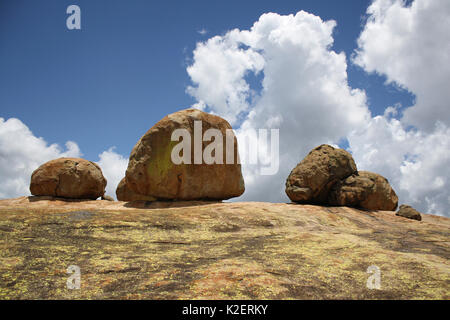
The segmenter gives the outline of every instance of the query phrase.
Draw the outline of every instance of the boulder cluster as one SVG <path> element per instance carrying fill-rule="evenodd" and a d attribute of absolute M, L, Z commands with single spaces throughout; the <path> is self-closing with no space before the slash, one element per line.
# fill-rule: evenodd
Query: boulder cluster
<path fill-rule="evenodd" d="M 308 204 L 331 205 L 356 207 L 371 210 L 384 210 L 393 211 L 397 208 L 398 202 L 398 198 L 395 192 L 390 185 L 387 179 L 378 174 L 365 171 L 358 171 L 355 163 L 350 153 L 342 149 L 338 149 L 328 145 L 320 145 L 312 150 L 291 172 L 286 181 L 286 193 L 293 202 Z"/>
<path fill-rule="evenodd" d="M 224 148 L 223 158 L 228 159 L 227 151 L 235 161 L 219 163 L 210 163 L 190 161 L 177 164 L 172 159 L 174 147 L 179 143 L 173 139 L 173 132 L 178 129 L 187 134 L 183 138 L 190 137 L 189 146 L 199 143 L 201 151 L 208 147 L 210 140 L 195 136 L 199 121 L 203 130 L 213 129 L 221 134 L 223 141 L 213 141 L 224 147 L 229 138 L 226 133 L 233 132 L 229 123 L 220 117 L 194 109 L 186 109 L 168 115 L 159 121 L 142 136 L 132 150 L 124 177 L 117 186 L 116 193 L 118 201 L 195 200 L 223 200 L 239 196 L 245 191 L 239 158 L 236 137 L 232 134 L 231 139 L 234 143 L 232 149 Z M 398 202 L 398 198 L 387 179 L 378 174 L 365 171 L 359 171 L 350 153 L 342 149 L 335 148 L 329 145 L 322 145 L 313 149 L 291 172 L 286 181 L 286 194 L 294 203 L 355 207 L 371 210 L 396 210 Z M 93 199 L 114 200 L 105 194 L 106 181 L 99 166 L 91 161 L 77 158 L 60 158 L 44 163 L 32 173 L 30 188 L 32 194 L 38 196 L 49 196 L 76 199 Z M 412 209 L 402 207 L 398 215 L 420 220 Z M 193 160 L 195 147 L 190 150 L 183 150 L 183 156 L 190 156 Z"/>

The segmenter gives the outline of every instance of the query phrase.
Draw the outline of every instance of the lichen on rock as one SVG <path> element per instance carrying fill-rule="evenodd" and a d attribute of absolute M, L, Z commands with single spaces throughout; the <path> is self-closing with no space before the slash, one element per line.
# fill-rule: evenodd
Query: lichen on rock
<path fill-rule="evenodd" d="M 125 202 L 68 200 L 61 200 L 42 197 L 23 197 L 0 201 L 0 299 L 277 299 L 450 299 L 450 270 L 447 265 L 450 254 L 450 219 L 426 214 L 420 223 L 411 222 L 388 211 L 372 211 L 343 207 L 254 202 L 226 203 L 192 201 L 166 202 L 148 202 L 141 210 Z M 77 265 L 81 271 L 81 290 L 68 290 L 66 284 L 69 275 L 66 270 L 69 265 Z M 381 270 L 381 287 L 376 291 L 367 287 L 368 266 L 376 265 Z"/>

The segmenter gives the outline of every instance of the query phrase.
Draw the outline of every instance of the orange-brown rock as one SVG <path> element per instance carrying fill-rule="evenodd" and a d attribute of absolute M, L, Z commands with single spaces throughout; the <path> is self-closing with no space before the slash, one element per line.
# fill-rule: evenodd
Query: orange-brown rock
<path fill-rule="evenodd" d="M 103 195 L 101 198 L 101 200 L 114 201 L 114 198 L 110 197 L 112 196 L 107 195 Z"/>
<path fill-rule="evenodd" d="M 23 197 L 14 199 L 0 200 L 0 299 L 251 299 L 443 299 L 450 300 L 450 218 L 424 214 L 421 223 L 397 216 L 391 211 L 373 211 L 344 207 L 326 207 L 311 205 L 253 202 L 207 202 L 193 201 L 139 202 L 63 200 L 46 197 Z M 67 290 L 68 270 L 69 265 L 79 266 L 81 273 L 81 290 Z M 380 289 L 371 289 L 366 285 L 374 273 L 368 273 L 369 266 L 377 266 L 381 273 Z"/>
<path fill-rule="evenodd" d="M 99 166 L 92 162 L 84 159 L 76 158 L 61 158 L 49 161 L 43 164 L 32 173 L 30 185 L 30 193 L 37 196 L 47 196 L 80 199 L 96 199 L 104 195 L 107 182 L 103 175 Z"/>
<path fill-rule="evenodd" d="M 293 202 L 306 203 L 327 204 L 328 194 L 331 187 L 337 182 L 357 172 L 355 163 L 350 153 L 342 149 L 338 149 L 324 144 L 315 148 L 292 170 L 286 181 L 286 193 Z"/>
<path fill-rule="evenodd" d="M 153 197 L 145 195 L 138 194 L 129 188 L 127 183 L 126 182 L 126 178 L 123 178 L 118 185 L 116 191 L 116 195 L 118 200 L 121 201 L 138 201 L 142 200 L 147 201 L 153 201 L 157 199 Z"/>
<path fill-rule="evenodd" d="M 155 197 L 159 199 L 171 199 L 184 200 L 207 199 L 221 200 L 239 196 L 244 192 L 244 183 L 241 171 L 241 166 L 237 160 L 238 155 L 237 140 L 233 137 L 234 144 L 233 151 L 234 164 L 226 164 L 227 150 L 223 150 L 223 164 L 206 164 L 202 159 L 200 164 L 194 164 L 195 159 L 194 122 L 201 121 L 202 133 L 211 128 L 221 131 L 223 138 L 222 145 L 226 146 L 226 129 L 232 129 L 227 121 L 217 116 L 193 109 L 186 109 L 166 116 L 145 133 L 134 147 L 130 155 L 129 162 L 126 174 L 127 183 L 130 189 L 139 194 Z M 182 141 L 171 141 L 172 133 L 177 129 L 185 129 L 190 134 L 192 147 L 190 157 L 191 163 L 174 164 L 171 157 L 172 149 Z M 203 151 L 212 142 L 204 141 L 200 135 L 200 147 Z"/>
<path fill-rule="evenodd" d="M 366 171 L 359 171 L 358 173 L 348 177 L 344 180 L 337 182 L 329 193 L 328 203 L 332 205 L 338 205 L 356 207 L 372 210 L 384 210 L 393 211 L 397 208 L 398 202 L 398 198 L 395 192 L 390 185 L 387 179 L 378 174 Z"/>
<path fill-rule="evenodd" d="M 422 220 L 420 212 L 419 212 L 410 206 L 408 205 L 402 204 L 396 214 L 398 216 L 404 217 L 410 219 L 421 221 Z"/>

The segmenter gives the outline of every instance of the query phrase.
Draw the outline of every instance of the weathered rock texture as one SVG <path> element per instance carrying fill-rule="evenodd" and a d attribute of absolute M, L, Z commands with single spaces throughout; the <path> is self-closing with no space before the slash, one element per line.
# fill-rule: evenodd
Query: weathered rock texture
<path fill-rule="evenodd" d="M 78 158 L 59 158 L 45 163 L 38 168 L 32 173 L 30 187 L 31 194 L 38 196 L 50 196 L 79 199 L 96 199 L 104 195 L 105 189 L 107 182 L 103 175 L 99 166 L 93 162 Z"/>
<path fill-rule="evenodd" d="M 420 212 L 419 212 L 410 206 L 408 205 L 404 205 L 404 204 L 400 206 L 398 211 L 397 211 L 396 215 L 399 216 L 420 221 L 422 220 Z"/>
<path fill-rule="evenodd" d="M 350 153 L 342 149 L 337 149 L 329 145 L 322 145 L 313 149 L 291 172 L 286 181 L 286 193 L 291 200 L 298 203 L 348 206 L 371 210 L 388 210 L 392 211 L 396 209 L 398 204 L 398 197 L 386 178 L 378 174 L 365 171 L 358 172 L 356 165 Z"/>
<path fill-rule="evenodd" d="M 358 173 L 350 176 L 344 180 L 337 182 L 333 187 L 329 194 L 328 203 L 332 205 L 338 205 L 356 207 L 372 210 L 384 210 L 393 211 L 397 208 L 398 202 L 398 197 L 390 185 L 387 179 L 378 174 L 365 171 L 359 171 Z"/>
<path fill-rule="evenodd" d="M 327 204 L 329 189 L 337 182 L 357 172 L 355 163 L 350 153 L 342 149 L 337 149 L 329 145 L 320 145 L 312 150 L 291 172 L 286 182 L 286 193 L 293 202 L 304 203 Z"/>
<path fill-rule="evenodd" d="M 241 171 L 241 165 L 237 163 L 238 150 L 236 137 L 234 139 L 234 164 L 226 164 L 226 150 L 224 150 L 224 164 L 198 164 L 194 164 L 194 121 L 201 121 L 203 133 L 210 128 L 219 129 L 223 136 L 223 145 L 226 146 L 226 129 L 232 129 L 228 122 L 217 116 L 193 109 L 187 109 L 168 115 L 157 123 L 137 142 L 130 155 L 126 176 L 128 186 L 136 193 L 163 199 L 193 200 L 198 199 L 227 199 L 241 195 L 244 191 L 244 183 Z M 191 135 L 191 164 L 174 164 L 171 159 L 172 148 L 180 142 L 171 140 L 171 134 L 176 129 L 186 129 Z M 205 148 L 210 142 L 203 142 L 201 147 Z"/>
<path fill-rule="evenodd" d="M 398 217 L 391 211 L 363 211 L 347 207 L 323 207 L 310 205 L 258 203 L 156 202 L 150 203 L 144 201 L 133 203 L 102 201 L 62 201 L 44 197 L 23 197 L 0 202 L 0 299 L 265 299 L 450 299 L 450 219 L 424 214 L 421 222 Z M 78 265 L 81 269 L 81 290 L 66 289 L 68 265 Z M 366 285 L 369 275 L 366 269 L 372 265 L 379 266 L 381 273 L 381 290 L 369 290 Z"/>
<path fill-rule="evenodd" d="M 119 201 L 141 201 L 139 200 L 148 201 L 155 201 L 156 199 L 155 197 L 144 195 L 138 194 L 129 188 L 127 183 L 126 182 L 126 178 L 123 178 L 118 185 L 116 191 L 116 196 Z"/>

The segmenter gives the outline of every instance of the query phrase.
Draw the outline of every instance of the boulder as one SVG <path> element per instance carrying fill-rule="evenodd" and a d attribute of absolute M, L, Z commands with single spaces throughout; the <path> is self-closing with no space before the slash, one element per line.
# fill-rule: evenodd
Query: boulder
<path fill-rule="evenodd" d="M 329 145 L 324 144 L 315 148 L 292 170 L 286 181 L 286 193 L 293 202 L 319 204 L 327 204 L 328 194 L 331 187 L 337 182 L 355 173 L 357 169 L 351 154 L 344 150 L 335 148 Z"/>
<path fill-rule="evenodd" d="M 76 158 L 59 158 L 45 163 L 38 168 L 32 173 L 30 187 L 31 195 L 40 196 L 48 196 L 78 199 L 96 199 L 104 195 L 105 189 L 107 182 L 103 175 L 99 166 L 92 162 L 84 159 Z"/>
<path fill-rule="evenodd" d="M 191 200 L 221 200 L 239 196 L 244 192 L 244 183 L 241 171 L 241 166 L 238 162 L 238 154 L 237 141 L 228 122 L 220 117 L 194 109 L 186 109 L 166 116 L 145 133 L 134 147 L 130 155 L 126 176 L 127 183 L 130 189 L 136 193 L 162 199 Z M 201 134 L 208 129 L 217 129 L 222 135 L 222 141 L 217 141 L 223 144 L 223 164 L 218 163 L 206 164 L 202 156 L 201 163 L 194 163 L 196 158 L 194 154 L 198 154 L 195 150 L 204 152 L 206 147 L 214 141 L 203 141 Z M 174 163 L 171 156 L 173 148 L 183 141 L 184 137 L 172 142 L 172 133 L 177 129 L 182 129 L 189 135 L 191 150 L 183 150 L 182 155 L 190 159 L 190 163 L 184 161 L 179 164 Z M 234 144 L 229 148 L 225 148 L 227 140 L 231 140 Z M 231 139 L 226 139 L 227 128 L 231 134 Z M 229 165 L 226 161 L 227 157 L 233 160 Z M 198 123 L 202 132 L 198 133 Z M 194 139 L 194 131 L 198 134 Z M 230 150 L 228 157 L 226 151 Z"/>
<path fill-rule="evenodd" d="M 136 193 L 128 187 L 128 185 L 126 182 L 126 178 L 123 178 L 118 185 L 116 192 L 117 199 L 120 201 L 135 201 L 139 200 L 150 201 L 154 201 L 157 199 L 151 196 L 143 195 Z"/>
<path fill-rule="evenodd" d="M 103 195 L 101 198 L 101 200 L 114 201 L 114 197 L 113 199 L 112 197 L 107 195 Z"/>
<path fill-rule="evenodd" d="M 387 179 L 378 174 L 366 171 L 359 171 L 358 173 L 350 176 L 343 180 L 336 183 L 330 191 L 328 199 L 328 203 L 332 205 L 339 205 L 344 206 L 357 207 L 369 210 L 382 210 L 393 211 L 397 208 L 398 202 L 398 198 L 395 192 L 390 185 Z"/>
<path fill-rule="evenodd" d="M 421 221 L 422 219 L 420 212 L 419 212 L 410 206 L 408 205 L 404 205 L 404 204 L 400 206 L 398 211 L 396 213 L 397 216 L 401 216 L 406 218 Z"/>

